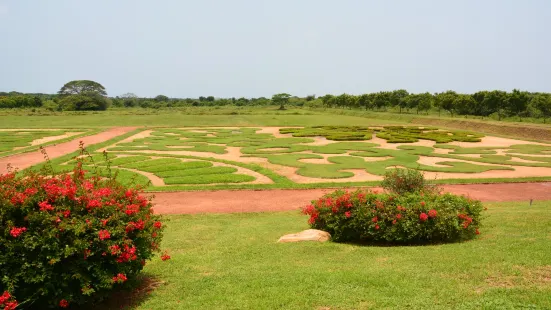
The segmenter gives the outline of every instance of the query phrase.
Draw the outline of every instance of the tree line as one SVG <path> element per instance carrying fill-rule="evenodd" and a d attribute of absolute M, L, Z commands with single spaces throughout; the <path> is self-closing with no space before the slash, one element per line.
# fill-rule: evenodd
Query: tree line
<path fill-rule="evenodd" d="M 108 97 L 104 87 L 97 82 L 84 80 L 70 82 L 64 85 L 56 95 L 42 94 L 0 93 L 0 108 L 29 108 L 44 107 L 57 110 L 106 110 L 109 106 L 130 108 L 135 107 L 154 108 L 194 106 L 223 106 L 227 105 L 244 106 L 258 106 L 277 105 L 282 110 L 287 105 L 337 108 L 360 109 L 379 111 L 386 111 L 392 108 L 402 113 L 404 112 L 427 113 L 432 110 L 437 111 L 439 115 L 443 112 L 447 113 L 451 116 L 462 115 L 478 116 L 483 118 L 495 115 L 498 120 L 507 117 L 516 116 L 520 121 L 524 117 L 544 118 L 544 123 L 551 115 L 551 94 L 547 93 L 522 91 L 517 89 L 508 92 L 499 90 L 481 91 L 471 94 L 462 94 L 451 90 L 439 93 L 410 93 L 403 89 L 391 91 L 385 91 L 355 95 L 346 94 L 334 95 L 329 94 L 319 97 L 312 95 L 304 97 L 292 96 L 286 93 L 275 94 L 270 98 L 263 97 L 255 98 L 216 98 L 212 96 L 201 96 L 197 98 L 170 98 L 164 95 L 159 95 L 153 98 L 141 98 L 132 93 L 114 97 Z"/>

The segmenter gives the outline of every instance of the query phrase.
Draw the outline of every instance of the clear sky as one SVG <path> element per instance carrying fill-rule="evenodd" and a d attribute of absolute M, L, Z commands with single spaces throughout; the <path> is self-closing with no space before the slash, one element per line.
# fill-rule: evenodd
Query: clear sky
<path fill-rule="evenodd" d="M 404 88 L 411 92 L 437 92 L 449 89 L 466 92 L 488 89 L 543 91 L 551 92 L 551 0 L 201 0 L 0 0 L 0 91 L 10 91 L 55 93 L 65 82 L 77 79 L 89 79 L 102 83 L 111 97 L 130 92 L 146 97 L 162 94 L 172 97 L 195 97 L 212 95 L 218 97 L 267 97 L 280 91 L 300 96 L 348 93 L 355 94 Z"/>

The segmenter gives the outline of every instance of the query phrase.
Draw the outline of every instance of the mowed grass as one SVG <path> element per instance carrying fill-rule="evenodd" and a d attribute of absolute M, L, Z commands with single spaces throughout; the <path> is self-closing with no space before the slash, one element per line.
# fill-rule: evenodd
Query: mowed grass
<path fill-rule="evenodd" d="M 488 208 L 480 237 L 468 242 L 442 245 L 393 247 L 311 242 L 284 244 L 275 243 L 280 236 L 306 229 L 306 217 L 296 212 L 270 213 L 188 215 L 169 216 L 162 248 L 167 249 L 173 259 L 163 262 L 158 258 L 146 265 L 145 273 L 153 282 L 162 283 L 149 294 L 134 294 L 131 309 L 551 309 L 551 201 L 545 201 L 529 206 L 528 202 L 485 204 Z M 116 297 L 108 303 L 116 310 L 129 301 Z"/>
<path fill-rule="evenodd" d="M 136 109 L 120 110 L 111 110 L 99 112 L 60 112 L 49 115 L 21 114 L 0 114 L 0 128 L 58 128 L 77 127 L 81 128 L 90 127 L 135 126 L 187 127 L 192 126 L 305 126 L 328 125 L 362 125 L 397 124 L 402 123 L 392 120 L 381 120 L 355 116 L 341 115 L 337 117 L 330 113 L 318 112 L 301 109 L 291 109 L 284 111 L 277 111 L 277 107 L 254 107 L 248 108 L 231 107 L 221 111 L 214 109 L 168 109 L 156 111 Z"/>

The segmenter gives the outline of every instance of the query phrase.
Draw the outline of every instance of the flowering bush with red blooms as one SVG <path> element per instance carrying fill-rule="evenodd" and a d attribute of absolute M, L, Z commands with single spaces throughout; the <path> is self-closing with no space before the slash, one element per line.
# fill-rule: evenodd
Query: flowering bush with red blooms
<path fill-rule="evenodd" d="M 419 192 L 396 196 L 392 194 L 380 194 L 369 191 L 361 191 L 349 192 L 340 190 L 324 196 L 304 208 L 303 213 L 310 216 L 308 222 L 312 228 L 323 230 L 331 234 L 333 240 L 338 242 L 357 241 L 412 244 L 417 243 L 433 243 L 458 241 L 470 239 L 479 233 L 480 219 L 483 208 L 481 202 L 471 200 L 465 197 L 448 194 L 442 194 L 432 191 L 427 193 Z"/>
<path fill-rule="evenodd" d="M 86 177 L 80 161 L 72 174 L 49 177 L 30 172 L 21 177 L 12 173 L 0 176 L 0 292 L 4 292 L 0 299 L 0 309 L 31 306 L 35 308 L 64 308 L 102 299 L 113 289 L 126 283 L 141 271 L 146 261 L 152 258 L 162 239 L 163 229 L 159 216 L 153 214 L 151 201 L 140 194 L 138 188 L 127 188 L 112 179 L 102 179 L 98 177 Z"/>

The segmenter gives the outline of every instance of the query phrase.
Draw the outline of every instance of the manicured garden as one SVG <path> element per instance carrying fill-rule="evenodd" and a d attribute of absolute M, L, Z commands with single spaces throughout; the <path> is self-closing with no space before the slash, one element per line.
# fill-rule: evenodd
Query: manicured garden
<path fill-rule="evenodd" d="M 145 275 L 157 285 L 148 293 L 125 296 L 131 299 L 115 298 L 110 303 L 117 310 L 121 305 L 134 304 L 134 309 L 354 309 L 547 309 L 551 307 L 551 272 L 550 255 L 551 201 L 540 201 L 530 206 L 528 202 L 517 203 L 487 203 L 480 235 L 468 242 L 434 245 L 390 247 L 343 243 L 275 243 L 280 236 L 308 228 L 307 217 L 296 212 L 184 215 L 166 216 L 167 224 L 163 245 L 171 254 L 172 258 L 169 262 L 154 261 L 144 267 Z"/>
<path fill-rule="evenodd" d="M 12 129 L 0 129 L 0 157 L 3 157 L 35 150 L 41 146 L 45 146 L 72 140 L 98 132 L 98 130 L 82 129 L 26 129 L 22 130 Z"/>
<path fill-rule="evenodd" d="M 0 266 L 9 276 L 2 283 L 0 306 L 35 306 L 72 307 L 86 303 L 90 309 L 244 309 L 374 309 L 384 308 L 441 309 L 551 308 L 549 231 L 551 215 L 548 202 L 484 203 L 437 192 L 418 174 L 402 175 L 396 167 L 416 169 L 426 175 L 430 184 L 442 182 L 494 182 L 551 179 L 551 145 L 489 136 L 476 133 L 421 126 L 399 126 L 375 122 L 365 127 L 348 127 L 335 121 L 334 126 L 254 127 L 191 127 L 137 128 L 108 140 L 37 165 L 32 170 L 48 174 L 70 173 L 57 179 L 34 177 L 24 179 L 40 188 L 35 194 L 20 184 L 0 195 L 4 231 Z M 137 185 L 152 191 L 229 189 L 316 188 L 384 184 L 394 193 L 342 190 L 299 206 L 295 212 L 180 215 L 163 216 L 162 225 L 142 195 L 109 182 L 114 177 L 124 186 Z M 332 242 L 277 243 L 278 237 L 310 228 L 321 229 L 332 233 Z M 36 266 L 22 273 L 15 256 L 24 251 L 28 265 Z M 90 133 L 95 130 L 59 130 L 51 131 Z M 395 183 L 389 184 L 382 177 L 394 174 Z M 73 197 L 72 188 L 87 199 Z M 46 277 L 58 279 L 46 285 Z M 43 255 L 33 256 L 39 246 Z M 87 184 L 78 178 L 96 180 Z M 81 162 L 83 170 L 73 170 Z M 103 295 L 109 298 L 96 304 Z M 163 249 L 156 257 L 152 252 Z M 447 177 L 434 180 L 435 175 Z"/>
<path fill-rule="evenodd" d="M 437 182 L 458 183 L 495 182 L 547 180 L 551 178 L 551 145 L 489 136 L 469 132 L 444 130 L 432 127 L 408 126 L 351 127 L 334 126 L 282 128 L 278 127 L 178 128 L 138 128 L 130 134 L 121 136 L 91 148 L 92 160 L 85 162 L 85 169 L 97 171 L 106 176 L 116 172 L 123 182 L 133 182 L 147 186 L 148 190 L 232 189 L 309 188 L 339 186 L 357 186 L 378 184 L 387 170 L 396 167 L 418 169 Z M 52 161 L 54 171 L 66 171 L 71 169 L 71 156 L 66 156 Z"/>

